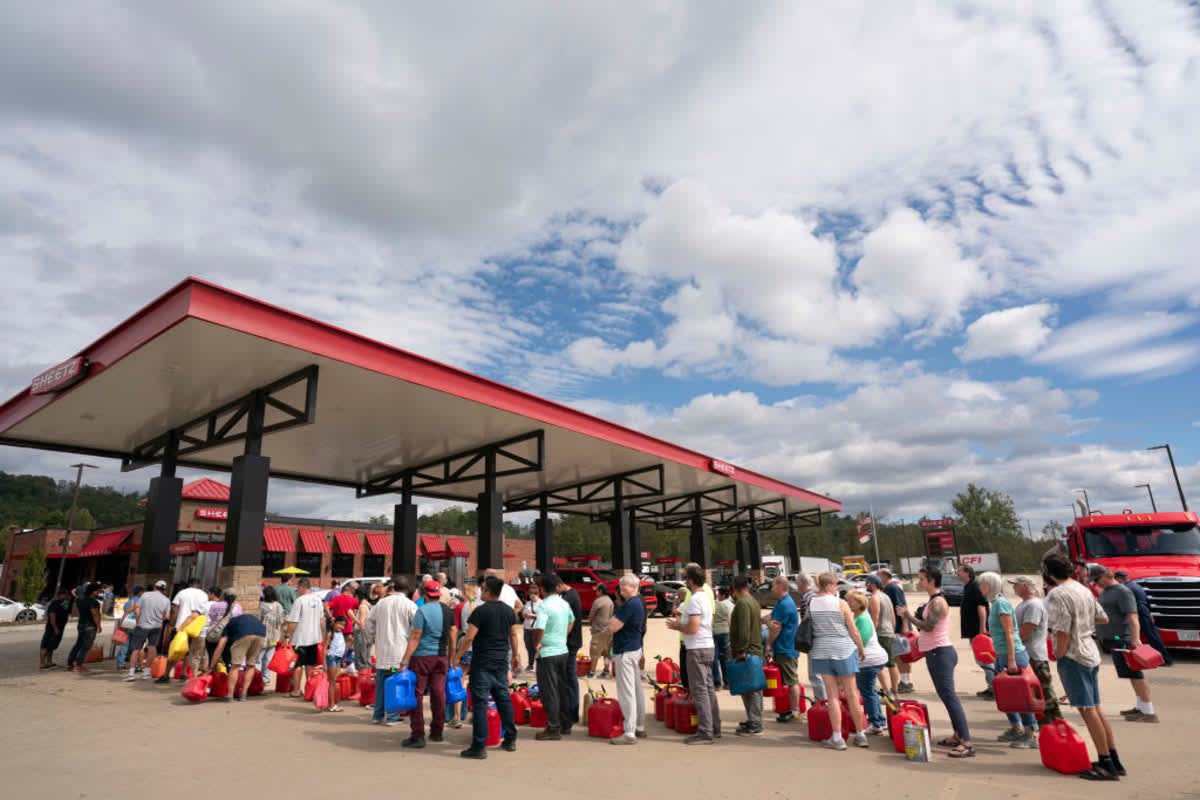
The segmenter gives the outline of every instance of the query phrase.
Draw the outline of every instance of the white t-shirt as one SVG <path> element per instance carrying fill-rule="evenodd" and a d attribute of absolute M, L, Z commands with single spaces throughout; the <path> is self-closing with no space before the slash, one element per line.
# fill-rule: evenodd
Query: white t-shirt
<path fill-rule="evenodd" d="M 178 592 L 172 603 L 178 610 L 175 620 L 176 627 L 181 626 L 193 613 L 198 614 L 206 618 L 210 603 L 207 592 L 199 588 L 189 587 Z"/>
<path fill-rule="evenodd" d="M 291 610 L 286 619 L 290 623 L 297 623 L 290 639 L 291 644 L 298 647 L 315 645 L 321 642 L 321 621 L 324 615 L 323 595 L 316 592 L 310 592 L 297 598 L 293 605 Z"/>
<path fill-rule="evenodd" d="M 684 643 L 685 649 L 690 650 L 710 648 L 714 647 L 712 628 L 713 606 L 707 592 L 702 591 L 693 593 L 690 599 L 683 609 L 682 622 L 685 626 L 690 623 L 692 617 L 698 616 L 700 620 L 700 625 L 696 634 L 684 634 Z"/>
<path fill-rule="evenodd" d="M 499 600 L 515 610 L 516 604 L 519 602 L 519 598 L 514 589 L 509 584 L 505 583 L 499 595 Z"/>

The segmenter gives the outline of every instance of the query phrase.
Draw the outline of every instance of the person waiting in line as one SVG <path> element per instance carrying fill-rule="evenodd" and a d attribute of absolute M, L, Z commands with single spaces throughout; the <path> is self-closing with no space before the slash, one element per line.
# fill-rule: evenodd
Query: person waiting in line
<path fill-rule="evenodd" d="M 208 621 L 203 633 L 210 669 L 213 663 L 213 655 L 223 627 L 231 618 L 242 615 L 242 607 L 236 601 L 236 594 L 230 589 L 222 590 L 216 587 L 208 588 L 209 605 L 207 613 Z"/>
<path fill-rule="evenodd" d="M 570 629 L 567 639 L 568 661 L 572 666 L 567 672 L 568 702 L 568 712 L 573 726 L 580 723 L 580 707 L 581 703 L 578 671 L 574 667 L 583 643 L 583 616 L 581 599 L 577 590 L 558 577 L 557 591 L 570 608 L 576 623 Z M 519 614 L 521 610 L 519 603 L 514 608 L 514 612 Z M 511 587 L 504 585 L 511 591 Z"/>
<path fill-rule="evenodd" d="M 918 647 L 925 656 L 927 667 L 936 691 L 951 720 L 953 735 L 937 742 L 941 746 L 950 748 L 948 755 L 953 758 L 973 757 L 975 753 L 964 711 L 955 691 L 954 672 L 958 662 L 957 652 L 949 640 L 949 606 L 941 590 L 942 573 L 937 567 L 928 564 L 918 572 L 918 588 L 929 596 L 928 602 L 917 609 L 915 614 L 905 609 L 906 621 L 918 631 Z"/>
<path fill-rule="evenodd" d="M 443 590 L 436 581 L 430 581 L 423 587 L 427 603 L 416 612 L 401 668 L 410 668 L 417 679 L 416 696 L 421 699 L 427 691 L 430 698 L 431 723 L 429 729 L 431 742 L 442 742 L 445 723 L 446 699 L 446 681 L 449 662 L 449 650 L 456 638 L 453 610 L 441 602 Z M 423 702 L 419 700 L 410 713 L 411 736 L 401 744 L 407 748 L 423 748 L 425 744 L 425 728 Z"/>
<path fill-rule="evenodd" d="M 810 604 L 816 593 L 812 578 L 808 574 L 801 573 L 796 576 L 797 589 L 801 596 L 798 606 L 799 617 L 801 621 L 805 620 L 809 615 Z M 810 652 L 807 658 L 807 674 L 809 682 L 811 696 L 815 701 L 826 700 L 824 683 L 814 669 L 814 662 Z"/>
<path fill-rule="evenodd" d="M 687 656 L 687 649 L 685 645 L 685 636 L 681 633 L 679 637 L 679 647 L 678 662 L 680 666 L 680 673 L 681 685 L 686 689 L 690 689 L 688 673 L 686 668 Z M 677 622 L 683 623 L 683 608 L 691 600 L 691 592 L 685 580 L 682 598 L 678 598 L 674 610 Z M 710 604 L 715 608 L 716 596 L 710 586 L 706 584 L 704 589 L 709 595 Z M 703 569 L 700 565 L 694 562 L 690 562 L 684 566 L 685 575 L 688 568 L 694 566 Z"/>
<path fill-rule="evenodd" d="M 177 592 L 172 601 L 172 623 L 164 628 L 164 641 L 169 642 L 172 630 L 186 631 L 198 617 L 207 617 L 210 602 L 208 593 L 201 589 L 201 581 L 197 578 L 191 578 L 185 587 Z M 186 665 L 197 675 L 202 669 L 206 651 L 203 631 L 196 635 L 189 635 L 189 648 L 185 657 Z M 174 662 L 168 662 L 168 671 L 155 681 L 158 685 L 170 682 L 170 672 Z"/>
<path fill-rule="evenodd" d="M 371 591 L 364 586 L 359 586 L 355 593 L 356 606 L 351 613 L 354 618 L 353 651 L 354 657 L 354 672 L 360 673 L 371 669 L 370 656 L 371 642 L 365 631 L 365 622 L 372 606 L 371 597 Z"/>
<path fill-rule="evenodd" d="M 596 594 L 588 615 L 590 668 L 587 674 L 588 678 L 596 677 L 605 678 L 609 677 L 611 668 L 609 654 L 611 647 L 611 634 L 609 627 L 614 611 L 614 603 L 607 587 L 602 583 L 598 583 L 595 588 Z M 603 661 L 604 669 L 599 669 Z"/>
<path fill-rule="evenodd" d="M 713 629 L 715 652 L 713 666 L 714 688 L 729 690 L 728 680 L 725 674 L 725 666 L 730 657 L 730 618 L 735 603 L 730 596 L 730 586 L 719 586 L 715 588 L 717 600 L 714 610 Z"/>
<path fill-rule="evenodd" d="M 136 672 L 141 668 L 143 679 L 150 679 L 149 666 L 156 657 L 163 623 L 170 611 L 170 602 L 164 593 L 166 586 L 166 581 L 158 580 L 150 591 L 143 593 L 134 612 L 135 626 L 129 637 L 130 654 L 129 671 L 124 681 L 132 681 L 136 679 Z"/>
<path fill-rule="evenodd" d="M 644 738 L 645 696 L 641 686 L 642 640 L 644 636 L 646 617 L 644 605 L 640 597 L 640 587 L 637 575 L 627 574 L 621 577 L 618 584 L 618 591 L 622 600 L 609 626 L 612 633 L 613 667 L 617 686 L 617 695 L 624 719 L 623 735 L 610 739 L 610 745 L 633 745 L 638 738 Z"/>
<path fill-rule="evenodd" d="M 877 574 L 869 574 L 864 578 L 867 592 L 867 612 L 872 622 L 878 642 L 887 657 L 884 668 L 879 671 L 878 678 L 881 695 L 888 703 L 895 710 L 897 701 L 896 686 L 892 674 L 895 670 L 896 660 L 894 655 L 895 635 L 895 622 L 894 607 L 890 597 L 883 589 L 883 582 Z"/>
<path fill-rule="evenodd" d="M 818 593 L 809 603 L 809 612 L 813 620 L 813 645 L 810 655 L 815 670 L 824 683 L 825 693 L 829 699 L 828 708 L 833 731 L 833 737 L 822 744 L 826 747 L 841 751 L 847 750 L 847 744 L 842 736 L 841 718 L 842 710 L 838 698 L 844 695 L 849 708 L 854 730 L 853 743 L 860 747 L 869 747 L 866 732 L 867 725 L 857 691 L 857 676 L 859 665 L 865 656 L 863 643 L 849 605 L 837 596 L 837 577 L 831 573 L 822 573 L 817 580 Z"/>
<path fill-rule="evenodd" d="M 895 616 L 894 629 L 896 638 L 906 635 L 909 631 L 909 624 L 907 620 L 907 599 L 901 582 L 886 568 L 880 568 L 875 573 L 882 585 L 882 590 L 891 602 Z M 894 694 L 898 695 L 915 691 L 912 681 L 912 663 L 894 658 L 895 644 L 893 643 L 893 664 L 889 664 L 889 675 Z"/>
<path fill-rule="evenodd" d="M 314 671 L 324 666 L 319 663 L 319 645 L 323 641 L 325 632 L 324 602 L 320 592 L 313 589 L 308 578 L 300 578 L 298 582 L 298 596 L 285 620 L 284 644 L 290 644 L 295 648 L 296 664 L 291 677 L 292 697 L 302 697 L 304 687 Z"/>
<path fill-rule="evenodd" d="M 72 592 L 65 588 L 59 588 L 46 610 L 45 627 L 40 647 L 40 669 L 47 669 L 59 666 L 53 662 L 53 654 L 60 645 L 70 616 Z"/>
<path fill-rule="evenodd" d="M 732 581 L 733 599 L 733 609 L 730 615 L 730 632 L 729 637 L 730 657 L 732 661 L 743 661 L 750 656 L 762 657 L 764 651 L 760 630 L 761 608 L 751 592 L 751 581 L 747 575 L 736 575 Z M 736 734 L 740 736 L 760 736 L 763 732 L 763 690 L 742 693 L 741 698 L 747 718 L 737 726 Z"/>
<path fill-rule="evenodd" d="M 410 585 L 408 576 L 396 575 L 388 584 L 385 595 L 377 602 L 368 615 L 365 626 L 369 637 L 374 644 L 375 658 L 375 698 L 371 723 L 391 726 L 399 723 L 399 715 L 385 715 L 385 696 L 384 685 L 392 672 L 399 669 L 406 653 L 417 608 L 408 595 Z"/>
<path fill-rule="evenodd" d="M 1027 576 L 1020 576 L 1008 582 L 1013 585 L 1015 594 L 1023 601 L 1015 608 L 1015 620 L 1018 627 L 1018 635 L 1028 654 L 1031 668 L 1037 676 L 1042 688 L 1044 699 L 1043 720 L 1052 722 L 1062 717 L 1053 685 L 1047 647 L 1047 614 L 1042 600 L 1038 596 L 1035 581 Z"/>
<path fill-rule="evenodd" d="M 453 663 L 456 667 L 468 651 L 472 653 L 470 687 L 473 707 L 480 712 L 473 714 L 472 741 L 471 746 L 459 753 L 461 757 L 471 759 L 487 759 L 486 741 L 488 734 L 487 709 L 489 701 L 494 701 L 501 720 L 502 733 L 501 750 L 514 753 L 518 736 L 508 684 L 509 669 L 517 670 L 519 666 L 519 620 L 513 608 L 499 599 L 504 585 L 500 578 L 489 575 L 484 579 L 482 593 L 483 603 L 474 609 L 466 621 L 467 632 L 456 650 Z M 547 601 L 551 593 L 547 589 Z"/>
<path fill-rule="evenodd" d="M 285 616 L 290 613 L 293 604 L 298 596 L 294 584 L 293 586 L 294 576 L 289 574 L 284 576 L 276 588 L 277 599 L 283 609 Z"/>
<path fill-rule="evenodd" d="M 1051 552 L 1042 559 L 1042 580 L 1051 588 L 1045 599 L 1049 629 L 1054 637 L 1053 645 L 1057 658 L 1058 672 L 1070 702 L 1081 713 L 1096 750 L 1098 760 L 1078 775 L 1083 779 L 1097 781 L 1116 781 L 1127 772 L 1116 751 L 1113 732 L 1101 706 L 1098 677 L 1101 655 L 1094 639 L 1097 625 L 1107 623 L 1108 618 L 1090 588 L 1075 580 L 1075 566 L 1063 553 Z"/>
<path fill-rule="evenodd" d="M 712 663 L 715 649 L 712 635 L 713 595 L 707 584 L 705 572 L 698 564 L 689 564 L 685 570 L 685 577 L 690 596 L 678 620 L 668 620 L 668 627 L 683 634 L 687 658 L 684 666 L 687 671 L 689 692 L 697 713 L 697 732 L 683 740 L 686 745 L 709 745 L 721 736 L 720 712 L 713 682 Z"/>
<path fill-rule="evenodd" d="M 259 671 L 264 675 L 264 683 L 269 673 L 267 667 L 281 638 L 285 616 L 282 604 L 278 600 L 277 593 L 275 587 L 268 585 L 263 588 L 262 599 L 257 613 L 257 617 L 264 627 L 265 645 L 260 654 Z"/>
<path fill-rule="evenodd" d="M 887 720 L 882 710 L 878 688 L 879 677 L 887 662 L 887 654 L 879 642 L 874 625 L 869 614 L 869 602 L 867 596 L 861 592 L 852 591 L 847 594 L 845 599 L 854 617 L 854 622 L 863 643 L 863 656 L 860 661 L 856 675 L 856 684 L 863 701 L 864 709 L 869 725 L 866 729 L 867 734 L 879 735 L 887 732 Z"/>
<path fill-rule="evenodd" d="M 84 673 L 88 671 L 84 665 L 98 634 L 102 631 L 101 612 L 101 585 L 96 582 L 86 585 L 83 597 L 76 601 L 78 617 L 77 626 L 77 639 L 68 656 L 67 671 L 75 671 Z"/>
<path fill-rule="evenodd" d="M 217 642 L 209 670 L 216 670 L 218 664 L 224 663 L 229 671 L 228 694 L 218 699 L 228 699 L 231 695 L 237 702 L 244 699 L 258 667 L 259 660 L 267 645 L 266 628 L 262 621 L 253 615 L 242 614 L 228 619 Z"/>
<path fill-rule="evenodd" d="M 1131 669 L 1125 658 L 1125 651 L 1141 645 L 1141 632 L 1136 598 L 1128 587 L 1117 582 L 1111 569 L 1101 565 L 1093 565 L 1090 569 L 1091 581 L 1101 589 L 1099 601 L 1108 619 L 1107 623 L 1098 626 L 1097 633 L 1102 646 L 1110 653 L 1118 678 L 1129 680 L 1134 691 L 1136 703 L 1133 708 L 1120 711 L 1126 721 L 1154 723 L 1159 721 L 1151 697 L 1150 688 L 1143 671 Z"/>
<path fill-rule="evenodd" d="M 122 621 L 121 626 L 123 630 L 129 631 L 129 626 L 136 627 L 138 605 L 144 592 L 144 588 L 140 585 L 135 585 L 131 591 L 131 595 L 126 602 L 122 611 Z M 131 648 L 131 635 L 125 642 L 116 649 L 114 656 L 117 669 L 123 669 L 127 661 L 132 662 L 130 658 Z"/>
<path fill-rule="evenodd" d="M 799 623 L 799 612 L 790 594 L 790 583 L 786 576 L 778 575 L 771 582 L 771 592 L 776 601 L 767 619 L 769 630 L 767 650 L 780 670 L 782 683 L 788 689 L 789 703 L 787 710 L 778 714 L 776 722 L 790 723 L 799 709 L 798 652 L 794 644 Z"/>
<path fill-rule="evenodd" d="M 474 577 L 469 577 L 464 580 L 463 596 L 454 609 L 454 626 L 457 631 L 458 638 L 454 645 L 455 650 L 465 637 L 466 633 L 466 621 L 482 601 L 479 597 L 479 587 L 478 580 Z M 448 724 L 451 728 L 460 729 L 467 718 L 468 712 L 466 700 L 450 705 L 447 712 Z M 471 654 L 469 648 L 460 659 L 460 664 L 465 676 L 470 672 Z"/>
<path fill-rule="evenodd" d="M 1136 581 L 1130 581 L 1126 572 L 1119 570 L 1114 573 L 1114 577 L 1117 582 L 1125 586 L 1133 593 L 1137 605 L 1140 631 L 1146 638 L 1147 643 L 1156 649 L 1163 657 L 1165 666 L 1173 666 L 1173 659 L 1161 637 L 1161 633 L 1152 615 L 1148 596 L 1144 588 Z"/>
<path fill-rule="evenodd" d="M 325 710 L 331 712 L 339 712 L 343 710 L 339 704 L 340 694 L 338 687 L 338 680 L 347 651 L 346 626 L 346 617 L 338 616 L 327 623 L 324 641 L 325 661 L 324 665 L 329 689 L 329 703 Z"/>
<path fill-rule="evenodd" d="M 981 590 L 989 605 L 988 630 L 996 654 L 995 671 L 1003 669 L 1010 674 L 1018 674 L 1030 665 L 1028 652 L 1016 631 L 1015 612 L 1013 606 L 1003 595 L 1003 583 L 999 574 L 990 571 L 980 574 L 977 579 Z M 1010 728 L 998 737 L 999 741 L 1008 743 L 1015 748 L 1037 748 L 1038 721 L 1033 713 L 1019 713 L 1007 712 Z"/>
<path fill-rule="evenodd" d="M 541 602 L 541 590 L 539 586 L 531 585 L 527 593 L 527 600 L 522 609 L 523 636 L 526 653 L 526 672 L 533 672 L 536 667 L 536 636 L 534 625 Z"/>
<path fill-rule="evenodd" d="M 556 741 L 571 733 L 574 719 L 569 710 L 570 697 L 567 674 L 575 671 L 575 663 L 570 659 L 567 643 L 569 632 L 576 623 L 576 619 L 570 607 L 558 593 L 559 579 L 555 574 L 542 576 L 542 587 L 547 597 L 540 605 L 534 625 L 538 683 L 547 717 L 547 726 L 534 737 L 539 741 Z M 514 661 L 518 657 L 514 651 Z"/>
<path fill-rule="evenodd" d="M 988 604 L 976 579 L 975 570 L 970 565 L 962 564 L 957 568 L 957 574 L 963 586 L 963 596 L 960 609 L 960 637 L 970 643 L 973 638 L 988 629 Z M 995 672 L 994 665 L 977 660 L 976 664 L 983 670 L 985 678 L 985 689 L 976 693 L 977 697 L 989 700 L 994 699 L 992 684 Z"/>

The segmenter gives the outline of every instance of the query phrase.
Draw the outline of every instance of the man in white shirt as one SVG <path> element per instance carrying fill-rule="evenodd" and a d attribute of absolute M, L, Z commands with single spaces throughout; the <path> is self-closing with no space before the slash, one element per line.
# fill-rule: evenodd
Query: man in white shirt
<path fill-rule="evenodd" d="M 323 641 L 325 629 L 324 599 L 322 593 L 311 591 L 310 579 L 301 577 L 298 582 L 297 592 L 298 596 L 287 617 L 283 641 L 284 645 L 291 644 L 294 648 L 297 656 L 296 667 L 292 674 L 293 697 L 301 696 L 303 687 L 298 680 L 300 670 L 303 670 L 306 684 L 313 670 L 323 665 L 319 663 L 319 645 Z"/>
<path fill-rule="evenodd" d="M 173 611 L 173 630 L 185 630 L 197 617 L 206 617 L 209 605 L 208 593 L 200 588 L 200 579 L 192 578 L 185 589 L 180 590 L 172 601 Z M 187 666 L 194 674 L 201 671 L 206 653 L 204 637 L 202 633 L 189 638 L 189 649 L 185 658 Z M 167 673 L 155 681 L 161 684 L 169 682 L 171 669 L 175 664 L 169 661 Z M 167 637 L 172 636 L 170 627 L 167 632 Z"/>
<path fill-rule="evenodd" d="M 163 624 L 170 614 L 171 603 L 164 593 L 167 587 L 165 581 L 159 580 L 154 585 L 151 591 L 145 593 L 135 610 L 136 625 L 129 638 L 130 653 L 129 672 L 126 681 L 133 681 L 136 673 L 144 664 L 148 667 L 142 672 L 144 680 L 150 677 L 148 666 L 155 658 L 163 629 Z M 149 649 L 145 655 L 143 648 Z"/>
<path fill-rule="evenodd" d="M 694 564 L 689 564 L 685 573 L 686 583 L 691 596 L 685 605 L 678 620 L 668 620 L 668 627 L 683 633 L 689 689 L 692 701 L 696 707 L 698 731 L 684 740 L 687 745 L 711 744 L 721 736 L 719 707 L 713 681 L 712 667 L 715 645 L 712 629 L 713 609 L 711 590 L 706 590 L 705 570 Z"/>
<path fill-rule="evenodd" d="M 417 607 L 409 596 L 411 586 L 407 576 L 394 576 L 389 586 L 389 593 L 378 602 L 369 612 L 365 625 L 368 638 L 374 641 L 376 662 L 376 688 L 372 722 L 378 724 L 385 724 L 384 703 L 384 683 L 393 671 L 403 663 Z M 395 721 L 387 720 L 388 725 L 397 723 L 398 717 Z"/>

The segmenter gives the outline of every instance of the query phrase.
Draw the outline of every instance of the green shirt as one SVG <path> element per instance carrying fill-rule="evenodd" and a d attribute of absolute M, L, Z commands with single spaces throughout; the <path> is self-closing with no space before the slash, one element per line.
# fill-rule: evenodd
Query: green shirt
<path fill-rule="evenodd" d="M 540 603 L 533 628 L 543 631 L 539 655 L 546 657 L 552 657 L 568 654 L 567 638 L 571 625 L 575 620 L 574 614 L 565 600 L 559 595 L 553 595 Z"/>
<path fill-rule="evenodd" d="M 730 650 L 733 657 L 740 657 L 744 655 L 763 656 L 763 644 L 761 632 L 761 608 L 752 595 L 735 598 L 733 610 L 730 617 Z"/>
<path fill-rule="evenodd" d="M 289 613 L 297 596 L 295 589 L 289 585 L 281 584 L 275 587 L 276 595 L 278 602 L 282 605 L 285 616 Z"/>
<path fill-rule="evenodd" d="M 868 612 L 864 612 L 855 617 L 855 624 L 858 630 L 864 646 L 865 647 L 875 635 L 875 630 L 874 625 L 870 618 Z"/>

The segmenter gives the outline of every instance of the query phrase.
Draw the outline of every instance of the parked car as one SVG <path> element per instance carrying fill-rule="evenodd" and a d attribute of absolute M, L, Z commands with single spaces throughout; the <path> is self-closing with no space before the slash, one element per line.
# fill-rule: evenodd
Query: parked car
<path fill-rule="evenodd" d="M 956 574 L 951 573 L 942 575 L 941 590 L 946 599 L 947 603 L 952 606 L 961 606 L 963 599 L 963 584 Z"/>
<path fill-rule="evenodd" d="M 0 622 L 39 622 L 45 619 L 45 607 L 39 604 L 29 605 L 4 597 L 0 595 Z"/>
<path fill-rule="evenodd" d="M 677 603 L 685 591 L 685 583 L 681 581 L 669 580 L 657 581 L 654 588 L 657 605 L 657 612 L 664 617 L 668 617 L 672 614 Z"/>
<path fill-rule="evenodd" d="M 357 582 L 361 588 L 370 589 L 372 585 L 379 583 L 384 583 L 390 580 L 390 578 L 377 576 L 372 576 L 368 577 L 356 577 L 347 579 L 341 582 L 337 588 L 340 593 L 348 583 Z"/>
<path fill-rule="evenodd" d="M 617 596 L 620 575 L 613 570 L 588 567 L 565 567 L 555 570 L 559 578 L 577 591 L 580 597 L 581 607 L 584 614 L 589 612 L 596 595 L 596 585 L 603 582 L 612 597 Z M 640 577 L 640 595 L 645 606 L 647 616 L 652 616 L 658 607 L 654 581 Z"/>

